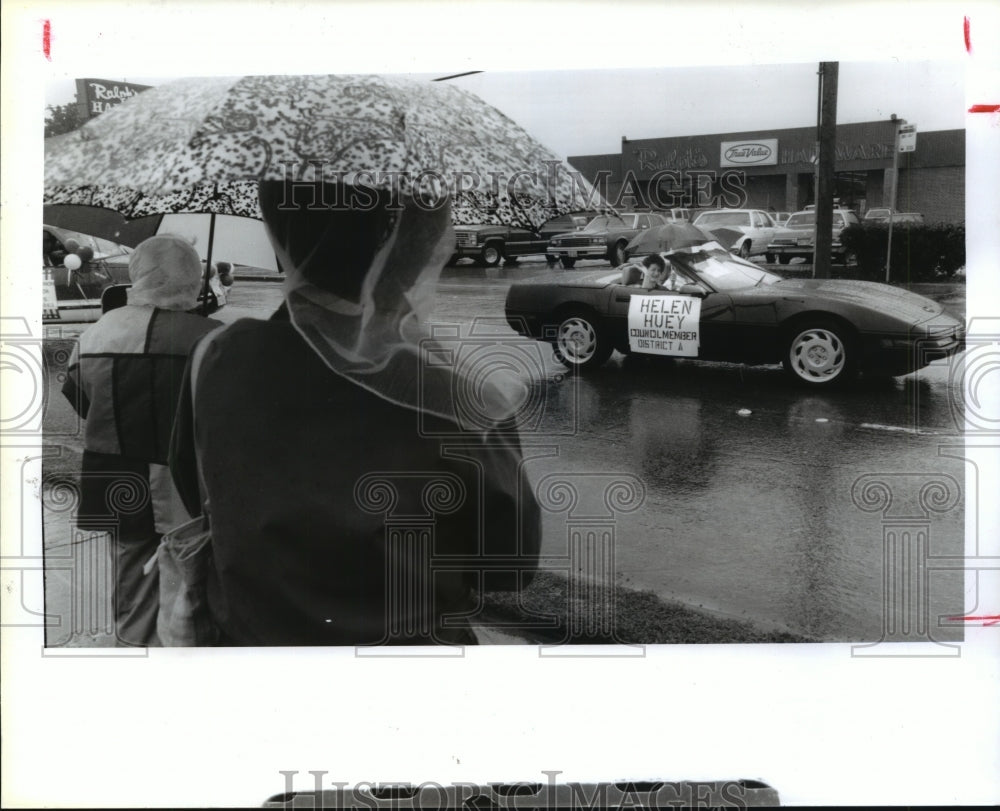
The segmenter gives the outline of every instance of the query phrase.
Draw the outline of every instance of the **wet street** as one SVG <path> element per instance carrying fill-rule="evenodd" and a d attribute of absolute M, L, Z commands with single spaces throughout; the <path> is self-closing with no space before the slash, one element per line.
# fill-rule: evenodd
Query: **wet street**
<path fill-rule="evenodd" d="M 460 349 L 454 357 L 476 380 L 513 370 L 530 383 L 519 413 L 528 474 L 536 484 L 545 510 L 544 552 L 550 567 L 568 566 L 572 531 L 588 525 L 609 533 L 609 548 L 597 569 L 601 578 L 708 609 L 823 640 L 876 641 L 882 636 L 885 568 L 883 530 L 895 513 L 871 504 L 871 481 L 886 481 L 895 503 L 917 503 L 922 486 L 942 481 L 964 487 L 965 465 L 949 447 L 960 445 L 957 371 L 943 361 L 905 378 L 857 383 L 842 390 L 815 392 L 793 384 L 778 367 L 626 359 L 616 353 L 603 368 L 582 376 L 566 375 L 547 345 L 517 338 L 503 320 L 503 301 L 511 281 L 546 272 L 543 262 L 524 262 L 514 270 L 487 270 L 466 265 L 444 271 L 432 319 Z M 961 556 L 963 549 L 963 511 L 960 497 L 940 511 L 909 516 L 927 530 L 930 556 Z M 237 281 L 221 320 L 266 316 L 280 304 L 280 283 Z M 929 573 L 930 620 L 963 612 L 960 574 Z M 46 412 L 46 431 L 64 431 L 72 416 L 60 397 L 55 397 Z M 940 300 L 958 316 L 964 314 L 964 293 L 950 291 Z M 79 327 L 58 327 L 49 336 L 71 337 Z M 934 629 L 936 639 L 955 638 L 956 630 Z M 71 436 L 54 440 L 69 446 L 78 441 Z M 619 500 L 621 486 L 631 494 Z"/>

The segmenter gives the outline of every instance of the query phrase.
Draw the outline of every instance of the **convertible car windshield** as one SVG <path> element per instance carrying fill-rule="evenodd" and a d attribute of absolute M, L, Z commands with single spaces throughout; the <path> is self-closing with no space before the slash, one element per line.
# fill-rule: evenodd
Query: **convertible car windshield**
<path fill-rule="evenodd" d="M 752 266 L 736 259 L 730 253 L 720 250 L 714 250 L 710 252 L 694 252 L 673 256 L 699 279 L 704 281 L 717 291 L 733 291 L 750 287 L 773 284 L 781 280 L 780 276 Z"/>

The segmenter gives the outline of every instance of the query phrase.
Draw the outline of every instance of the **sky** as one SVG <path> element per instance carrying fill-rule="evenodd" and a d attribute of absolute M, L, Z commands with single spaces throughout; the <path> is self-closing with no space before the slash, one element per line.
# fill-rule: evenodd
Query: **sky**
<path fill-rule="evenodd" d="M 622 136 L 634 139 L 812 126 L 816 124 L 817 61 L 786 64 L 538 71 L 491 70 L 450 80 L 496 106 L 556 153 L 564 157 L 619 152 Z M 898 61 L 841 61 L 839 68 L 838 122 L 847 123 L 888 119 L 893 112 L 925 131 L 963 128 L 965 93 L 963 64 L 956 60 Z M 51 82 L 46 89 L 46 104 L 63 104 L 75 100 L 75 84 L 70 78 Z M 98 78 L 157 85 L 172 77 L 111 75 L 101 74 Z M 417 74 L 429 79 L 452 74 Z"/>

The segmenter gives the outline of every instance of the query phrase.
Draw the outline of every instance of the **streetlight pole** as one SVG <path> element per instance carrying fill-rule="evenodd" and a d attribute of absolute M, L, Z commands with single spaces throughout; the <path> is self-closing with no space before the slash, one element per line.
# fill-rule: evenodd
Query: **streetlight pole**
<path fill-rule="evenodd" d="M 817 135 L 818 144 L 817 181 L 817 191 L 815 205 L 815 226 L 813 276 L 821 279 L 830 278 L 832 260 L 833 200 L 835 193 L 835 171 L 836 121 L 839 62 L 822 62 L 820 66 L 820 116 Z"/>
<path fill-rule="evenodd" d="M 892 242 L 894 216 L 896 209 L 898 182 L 898 170 L 899 136 L 901 126 L 906 123 L 904 119 L 898 119 L 894 113 L 891 117 L 894 126 L 893 157 L 892 174 L 892 190 L 890 202 L 890 213 L 888 229 L 886 271 L 885 281 L 887 285 L 890 280 Z"/>

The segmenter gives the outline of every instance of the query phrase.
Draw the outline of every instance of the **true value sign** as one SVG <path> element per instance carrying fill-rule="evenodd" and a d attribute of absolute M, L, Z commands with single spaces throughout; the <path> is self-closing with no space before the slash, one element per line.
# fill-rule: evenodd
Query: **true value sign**
<path fill-rule="evenodd" d="M 916 125 L 910 124 L 906 124 L 899 127 L 898 144 L 898 151 L 901 153 L 915 151 L 916 147 L 917 135 Z"/>

